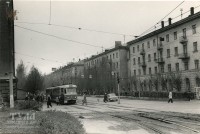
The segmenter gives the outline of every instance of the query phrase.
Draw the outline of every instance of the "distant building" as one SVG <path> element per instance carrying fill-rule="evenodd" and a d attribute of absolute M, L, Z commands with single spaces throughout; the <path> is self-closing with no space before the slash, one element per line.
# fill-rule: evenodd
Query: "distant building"
<path fill-rule="evenodd" d="M 199 64 L 200 56 L 200 22 L 200 12 L 194 14 L 194 8 L 191 8 L 189 16 L 177 22 L 173 23 L 171 22 L 172 18 L 169 18 L 167 26 L 164 26 L 164 22 L 161 22 L 161 28 L 148 34 L 131 41 L 127 43 L 129 48 L 129 59 L 128 63 L 129 67 L 129 77 L 133 79 L 137 79 L 137 82 L 140 81 L 139 85 L 134 85 L 134 82 L 130 83 L 132 91 L 153 91 L 166 92 L 173 89 L 174 92 L 181 92 L 181 93 L 190 91 L 195 92 L 193 87 L 200 86 L 200 68 Z M 152 86 L 152 80 L 158 75 L 159 81 L 158 89 L 155 88 L 155 85 Z M 181 87 L 177 88 L 178 84 L 173 80 L 177 80 L 177 77 L 181 77 Z"/>
<path fill-rule="evenodd" d="M 12 18 L 13 8 L 13 1 L 11 0 L 9 4 L 8 5 L 7 0 L 0 0 L 0 92 L 6 101 L 10 100 L 9 99 L 9 74 L 11 71 L 12 69 L 13 73 L 13 79 L 14 77 L 15 79 L 15 70 L 14 51 L 14 19 Z M 14 87 L 16 86 L 16 80 L 14 79 Z"/>
<path fill-rule="evenodd" d="M 59 69 L 54 69 L 55 71 L 45 76 L 45 85 L 48 87 L 61 86 L 59 85 L 72 84 L 78 85 L 80 84 L 81 75 L 84 74 L 84 61 L 80 60 L 79 61 L 74 63 L 75 62 L 72 62 L 63 67 L 57 68 Z M 81 86 L 78 86 L 78 87 L 79 88 Z"/>
<path fill-rule="evenodd" d="M 117 41 L 119 42 L 115 42 L 115 47 L 111 49 L 107 50 L 101 54 L 95 55 L 87 59 L 85 59 L 85 65 L 84 78 L 86 82 L 86 88 L 92 93 L 102 94 L 104 92 L 111 92 L 118 93 L 117 88 L 117 77 L 121 78 L 120 79 L 120 92 L 125 94 L 128 90 L 127 81 L 128 74 L 127 59 L 127 52 L 128 50 L 126 46 L 122 46 L 121 42 Z"/>

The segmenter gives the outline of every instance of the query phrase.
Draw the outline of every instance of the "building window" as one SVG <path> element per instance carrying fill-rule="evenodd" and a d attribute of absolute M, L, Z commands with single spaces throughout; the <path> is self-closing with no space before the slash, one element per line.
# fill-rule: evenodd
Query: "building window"
<path fill-rule="evenodd" d="M 153 39 L 153 46 L 156 46 L 156 41 L 157 40 Z"/>
<path fill-rule="evenodd" d="M 116 52 L 116 58 L 118 58 L 118 52 Z"/>
<path fill-rule="evenodd" d="M 134 70 L 134 74 L 136 77 L 136 70 Z"/>
<path fill-rule="evenodd" d="M 185 70 L 189 70 L 189 66 L 188 62 L 185 62 L 184 64 Z"/>
<path fill-rule="evenodd" d="M 195 34 L 196 34 L 196 25 L 192 25 L 192 33 Z"/>
<path fill-rule="evenodd" d="M 198 52 L 197 42 L 193 42 L 193 52 Z"/>
<path fill-rule="evenodd" d="M 155 67 L 155 74 L 157 74 L 157 67 Z"/>
<path fill-rule="evenodd" d="M 133 53 L 135 53 L 135 47 L 133 47 Z"/>
<path fill-rule="evenodd" d="M 133 65 L 137 64 L 135 62 L 135 58 L 133 58 Z"/>
<path fill-rule="evenodd" d="M 176 71 L 179 71 L 179 63 L 177 63 L 175 64 L 176 68 Z"/>
<path fill-rule="evenodd" d="M 156 61 L 156 53 L 154 53 L 154 61 Z"/>
<path fill-rule="evenodd" d="M 170 49 L 167 49 L 167 58 L 171 57 L 170 56 Z"/>
<path fill-rule="evenodd" d="M 113 52 L 113 60 L 115 56 Z"/>
<path fill-rule="evenodd" d="M 144 50 L 144 42 L 142 45 L 142 49 Z"/>
<path fill-rule="evenodd" d="M 118 68 L 118 63 L 117 61 L 116 67 Z"/>
<path fill-rule="evenodd" d="M 171 64 L 168 64 L 168 72 L 171 72 Z"/>
<path fill-rule="evenodd" d="M 139 52 L 139 44 L 137 47 L 137 51 Z"/>
<path fill-rule="evenodd" d="M 178 47 L 174 47 L 174 48 L 175 56 L 174 54 L 175 57 L 178 56 Z"/>
<path fill-rule="evenodd" d="M 195 69 L 199 69 L 199 60 L 196 60 L 194 61 L 195 65 Z"/>
<path fill-rule="evenodd" d="M 169 42 L 169 34 L 167 34 L 166 37 L 166 42 Z"/>
<path fill-rule="evenodd" d="M 138 57 L 138 64 L 140 64 L 140 57 Z"/>
<path fill-rule="evenodd" d="M 148 40 L 147 45 L 149 49 L 150 47 L 150 42 Z"/>
<path fill-rule="evenodd" d="M 151 68 L 149 68 L 149 74 L 153 74 L 151 72 Z"/>
<path fill-rule="evenodd" d="M 151 56 L 152 55 L 148 54 L 148 61 L 151 62 Z"/>
<path fill-rule="evenodd" d="M 178 39 L 177 38 L 177 32 L 174 32 L 174 40 Z"/>

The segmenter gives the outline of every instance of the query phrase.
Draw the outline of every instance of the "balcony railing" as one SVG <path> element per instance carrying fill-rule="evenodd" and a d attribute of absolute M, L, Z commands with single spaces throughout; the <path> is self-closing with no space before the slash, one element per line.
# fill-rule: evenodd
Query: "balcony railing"
<path fill-rule="evenodd" d="M 145 50 L 143 49 L 140 50 L 140 55 L 144 55 L 145 54 Z"/>
<path fill-rule="evenodd" d="M 146 67 L 146 63 L 145 62 L 141 62 L 140 61 L 139 66 Z"/>
<path fill-rule="evenodd" d="M 161 42 L 160 45 L 159 43 L 157 49 L 160 50 L 164 49 L 163 48 L 163 46 Z"/>
<path fill-rule="evenodd" d="M 184 44 L 188 41 L 187 36 L 182 36 L 179 38 L 179 42 L 183 44 Z"/>
<path fill-rule="evenodd" d="M 188 53 L 181 53 L 183 54 L 179 54 L 178 57 L 180 59 L 189 59 L 190 57 Z"/>
<path fill-rule="evenodd" d="M 159 58 L 155 61 L 158 63 L 164 63 L 165 62 L 163 58 Z"/>

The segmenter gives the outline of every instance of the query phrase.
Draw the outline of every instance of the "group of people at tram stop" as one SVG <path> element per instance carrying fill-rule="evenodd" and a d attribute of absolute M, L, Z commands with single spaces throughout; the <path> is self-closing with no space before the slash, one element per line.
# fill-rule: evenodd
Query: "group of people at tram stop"
<path fill-rule="evenodd" d="M 31 94 L 28 92 L 25 97 L 25 101 L 32 100 L 37 101 L 39 104 L 39 102 L 43 102 L 44 100 L 44 95 L 42 94 L 36 94 L 38 95 L 34 94 Z"/>

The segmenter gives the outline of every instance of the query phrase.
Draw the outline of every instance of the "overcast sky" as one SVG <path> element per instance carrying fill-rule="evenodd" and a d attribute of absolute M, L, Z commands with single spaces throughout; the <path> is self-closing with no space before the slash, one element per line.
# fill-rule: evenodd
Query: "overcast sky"
<path fill-rule="evenodd" d="M 154 25 L 163 18 L 171 11 L 181 3 L 181 1 L 129 1 L 125 2 L 121 1 L 105 1 L 101 2 L 95 1 L 73 1 L 66 1 L 44 0 L 46 1 L 39 0 L 35 1 L 25 0 L 14 0 L 14 9 L 18 11 L 17 16 L 18 20 L 15 20 L 15 36 L 16 68 L 21 59 L 28 68 L 29 68 L 33 65 L 39 69 L 43 73 L 49 74 L 52 68 L 57 68 L 75 60 L 82 59 L 98 53 L 102 53 L 102 45 L 104 50 L 114 46 L 115 41 L 120 41 L 124 42 L 124 33 L 125 35 L 125 42 L 127 42 L 134 39 L 134 37 L 139 35 Z M 167 17 L 163 20 L 166 21 L 169 17 L 173 18 L 181 14 L 180 10 L 182 7 L 184 13 L 189 10 L 191 6 L 196 7 L 200 5 L 200 1 L 186 1 L 181 5 Z M 195 9 L 195 13 L 200 11 L 200 7 Z M 172 23 L 182 18 L 178 17 L 177 19 L 173 19 Z M 66 27 L 54 26 L 56 25 L 61 25 Z M 188 16 L 186 13 L 183 17 Z M 104 31 L 102 32 L 95 32 L 97 31 Z M 21 23 L 23 22 L 29 22 L 27 23 Z M 117 34 L 110 34 L 115 33 Z"/>

